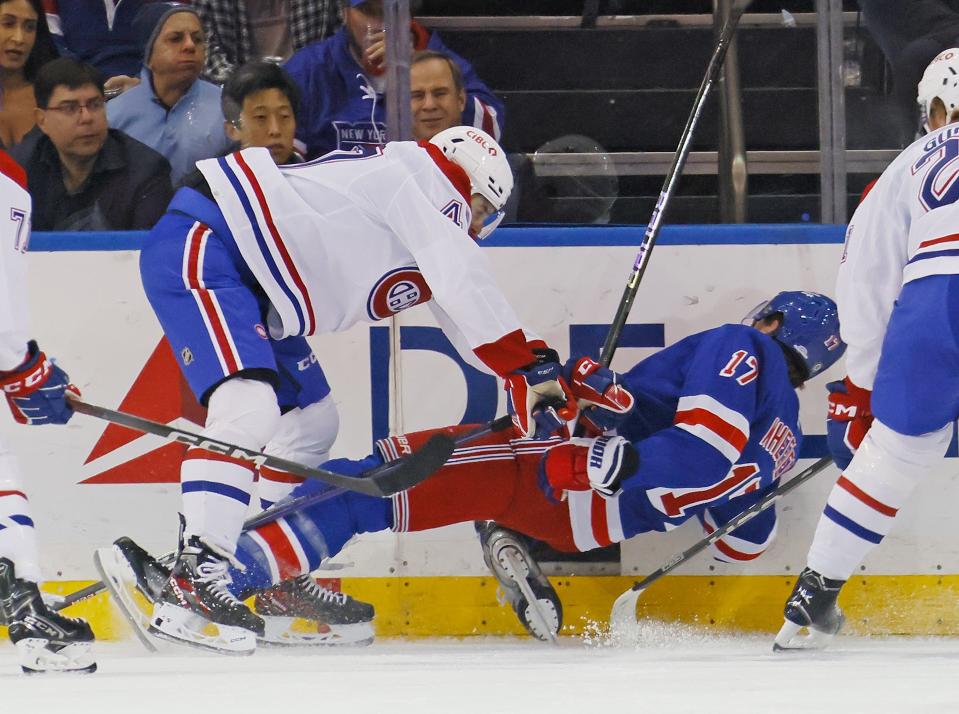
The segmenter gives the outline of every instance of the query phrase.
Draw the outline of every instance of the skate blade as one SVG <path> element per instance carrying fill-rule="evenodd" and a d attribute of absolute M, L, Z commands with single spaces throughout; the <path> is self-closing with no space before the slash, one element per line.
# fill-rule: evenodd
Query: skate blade
<path fill-rule="evenodd" d="M 112 600 L 131 627 L 140 643 L 150 652 L 159 651 L 149 631 L 151 612 L 146 609 L 151 604 L 139 591 L 136 585 L 136 577 L 130 566 L 117 548 L 113 546 L 97 549 L 94 553 L 94 564 L 102 580 L 112 595 Z"/>
<path fill-rule="evenodd" d="M 265 634 L 257 639 L 258 644 L 273 647 L 323 647 L 346 646 L 366 646 L 374 641 L 375 635 L 372 622 L 332 625 L 296 618 L 261 615 L 265 622 Z M 299 623 L 310 623 L 310 629 L 300 626 Z"/>
<path fill-rule="evenodd" d="M 256 634 L 241 627 L 222 625 L 214 623 L 191 611 L 169 603 L 158 603 L 154 609 L 149 628 L 149 634 L 171 642 L 221 654 L 235 656 L 243 656 L 252 655 L 256 648 Z"/>
<path fill-rule="evenodd" d="M 527 620 L 530 624 L 531 634 L 536 638 L 552 644 L 557 644 L 558 618 L 555 608 L 550 608 L 550 612 L 546 612 L 539 600 L 534 594 L 527 580 L 530 571 L 527 564 L 515 547 L 506 544 L 500 549 L 496 559 L 508 578 L 512 580 L 519 588 L 528 604 L 526 610 Z"/>
<path fill-rule="evenodd" d="M 814 629 L 801 626 L 786 620 L 781 628 L 774 641 L 773 652 L 802 651 L 812 651 L 824 649 L 832 640 L 835 636 Z"/>
<path fill-rule="evenodd" d="M 73 642 L 55 650 L 50 648 L 50 641 L 40 638 L 27 638 L 17 642 L 16 647 L 22 671 L 29 675 L 54 673 L 63 674 L 86 674 L 95 672 L 97 668 L 92 651 L 92 642 Z"/>

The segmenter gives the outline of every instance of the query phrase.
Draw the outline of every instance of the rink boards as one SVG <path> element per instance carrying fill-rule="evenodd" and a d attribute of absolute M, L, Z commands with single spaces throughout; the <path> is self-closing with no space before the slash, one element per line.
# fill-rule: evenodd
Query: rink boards
<path fill-rule="evenodd" d="M 138 282 L 138 234 L 35 235 L 29 256 L 34 334 L 48 353 L 57 356 L 90 402 L 185 426 L 202 418 L 183 386 Z M 179 498 L 175 475 L 181 447 L 148 436 L 137 437 L 81 415 L 65 428 L 21 429 L 4 420 L 0 437 L 19 452 L 39 531 L 45 576 L 52 581 L 87 581 L 93 577 L 91 550 L 125 534 L 161 553 L 174 547 Z M 829 226 L 708 226 L 665 228 L 647 271 L 614 365 L 622 368 L 688 334 L 740 318 L 766 297 L 786 288 L 833 292 L 843 229 Z M 391 324 L 361 325 L 341 334 L 310 338 L 337 398 L 342 424 L 333 455 L 358 456 L 367 453 L 372 436 L 462 421 L 484 421 L 504 412 L 502 393 L 494 381 L 457 361 L 426 307 L 402 312 Z M 344 589 L 377 604 L 379 634 L 429 635 L 514 632 L 514 617 L 498 606 L 470 523 L 417 535 L 376 534 L 359 539 L 333 562 Z M 558 351 L 596 351 L 619 300 L 643 230 L 632 227 L 549 228 L 502 229 L 485 248 L 502 288 L 526 325 L 542 334 Z M 953 458 L 938 477 L 905 508 L 894 532 L 864 565 L 861 578 L 842 595 L 862 631 L 959 632 L 952 608 L 959 594 L 959 559 L 951 516 L 959 487 Z M 747 565 L 725 566 L 702 556 L 648 592 L 642 602 L 653 615 L 745 629 L 772 629 L 799 568 L 836 470 L 828 469 L 782 504 L 778 541 L 765 556 Z M 636 577 L 651 570 L 702 536 L 690 523 L 676 532 L 639 537 L 623 545 L 621 564 L 581 568 L 578 575 L 557 578 L 570 625 L 581 629 L 583 617 L 601 619 L 613 598 Z M 825 383 L 842 376 L 841 364 L 809 385 L 800 395 L 807 459 L 823 455 Z M 109 612 L 100 600 L 87 605 L 103 634 L 111 628 Z"/>

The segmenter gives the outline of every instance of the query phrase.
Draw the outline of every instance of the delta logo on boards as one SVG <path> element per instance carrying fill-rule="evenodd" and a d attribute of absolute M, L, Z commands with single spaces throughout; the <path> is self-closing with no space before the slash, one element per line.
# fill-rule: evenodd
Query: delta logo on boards
<path fill-rule="evenodd" d="M 83 484 L 126 484 L 179 483 L 179 467 L 188 445 L 164 440 L 113 424 L 108 424 L 84 462 L 85 469 L 95 469 L 97 473 L 79 482 Z M 196 400 L 181 373 L 167 340 L 162 338 L 120 404 L 118 410 L 194 432 L 204 423 L 206 411 Z"/>

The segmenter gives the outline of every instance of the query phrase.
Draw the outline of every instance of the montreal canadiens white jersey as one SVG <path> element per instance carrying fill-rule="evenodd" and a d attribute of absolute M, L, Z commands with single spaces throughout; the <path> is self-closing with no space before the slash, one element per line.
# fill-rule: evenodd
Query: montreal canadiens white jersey
<path fill-rule="evenodd" d="M 872 389 L 883 341 L 895 301 L 905 283 L 932 275 L 959 274 L 959 125 L 951 124 L 922 138 L 904 150 L 884 172 L 853 215 L 847 230 L 844 250 L 838 276 L 836 295 L 841 323 L 841 336 L 848 345 L 846 355 L 847 373 L 854 383 L 866 389 Z"/>
<path fill-rule="evenodd" d="M 0 237 L 2 243 L 0 247 L 0 370 L 9 370 L 21 364 L 26 356 L 28 336 L 28 320 L 25 252 L 29 241 L 32 202 L 26 187 L 26 175 L 22 168 L 4 151 L 0 150 Z"/>
<path fill-rule="evenodd" d="M 486 257 L 468 234 L 471 217 L 468 180 L 458 167 L 452 166 L 435 146 L 398 141 L 382 147 L 334 152 L 310 163 L 277 167 L 265 148 L 251 148 L 220 158 L 198 162 L 224 215 L 238 249 L 272 304 L 268 328 L 274 338 L 344 330 L 359 322 L 380 320 L 428 300 L 441 326 L 465 359 L 488 372 L 496 357 L 478 362 L 472 352 L 521 329 L 518 319 L 496 285 Z"/>

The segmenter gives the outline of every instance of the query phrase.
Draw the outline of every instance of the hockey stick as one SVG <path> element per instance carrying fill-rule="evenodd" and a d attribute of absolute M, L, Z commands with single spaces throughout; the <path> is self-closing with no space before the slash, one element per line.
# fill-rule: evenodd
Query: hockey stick
<path fill-rule="evenodd" d="M 341 495 L 347 490 L 338 486 L 328 490 L 288 499 L 284 499 L 245 521 L 243 531 L 252 530 L 277 520 L 295 512 Z M 446 446 L 445 442 L 434 442 L 432 437 L 424 446 L 411 455 L 372 470 L 368 474 L 389 467 L 397 467 L 401 462 L 407 469 L 411 461 L 417 461 L 417 468 L 426 468 L 433 463 L 437 463 L 442 452 L 436 450 L 435 443 L 442 443 L 445 451 Z M 50 600 L 48 604 L 52 609 L 58 611 L 99 594 L 106 586 L 103 581 L 99 581 L 65 596 Z M 479 428 L 452 440 L 453 448 L 465 445 L 478 438 L 505 430 L 512 425 L 511 418 L 507 415 L 494 420 Z M 431 473 L 441 467 L 443 463 L 438 463 Z M 426 457 L 417 456 L 425 451 L 429 452 Z M 77 401 L 72 401 L 75 409 Z M 441 460 L 445 463 L 447 456 Z"/>
<path fill-rule="evenodd" d="M 833 462 L 830 456 L 820 459 L 796 476 L 776 488 L 751 507 L 686 550 L 670 558 L 663 566 L 635 584 L 616 599 L 613 604 L 610 619 L 611 631 L 622 633 L 637 622 L 636 609 L 639 598 L 649 586 L 705 549 L 731 531 L 743 525 L 768 508 L 779 498 L 785 495 L 807 481 Z"/>
<path fill-rule="evenodd" d="M 747 0 L 740 7 L 733 9 L 723 29 L 694 102 L 693 108 L 683 131 L 675 156 L 648 224 L 630 275 L 613 321 L 608 332 L 599 356 L 601 364 L 607 368 L 611 364 L 622 332 L 636 296 L 669 203 L 682 172 L 691 149 L 693 134 L 703 112 L 708 95 L 719 76 L 729 47 L 741 17 L 751 2 Z"/>
<path fill-rule="evenodd" d="M 145 433 L 151 434 L 249 462 L 253 466 L 264 466 L 306 478 L 323 481 L 333 486 L 377 497 L 385 497 L 413 487 L 427 478 L 445 463 L 454 449 L 454 441 L 443 434 L 436 434 L 418 451 L 407 458 L 386 464 L 354 477 L 339 474 L 319 468 L 313 468 L 254 450 L 219 441 L 129 414 L 71 399 L 71 405 L 75 411 Z"/>

